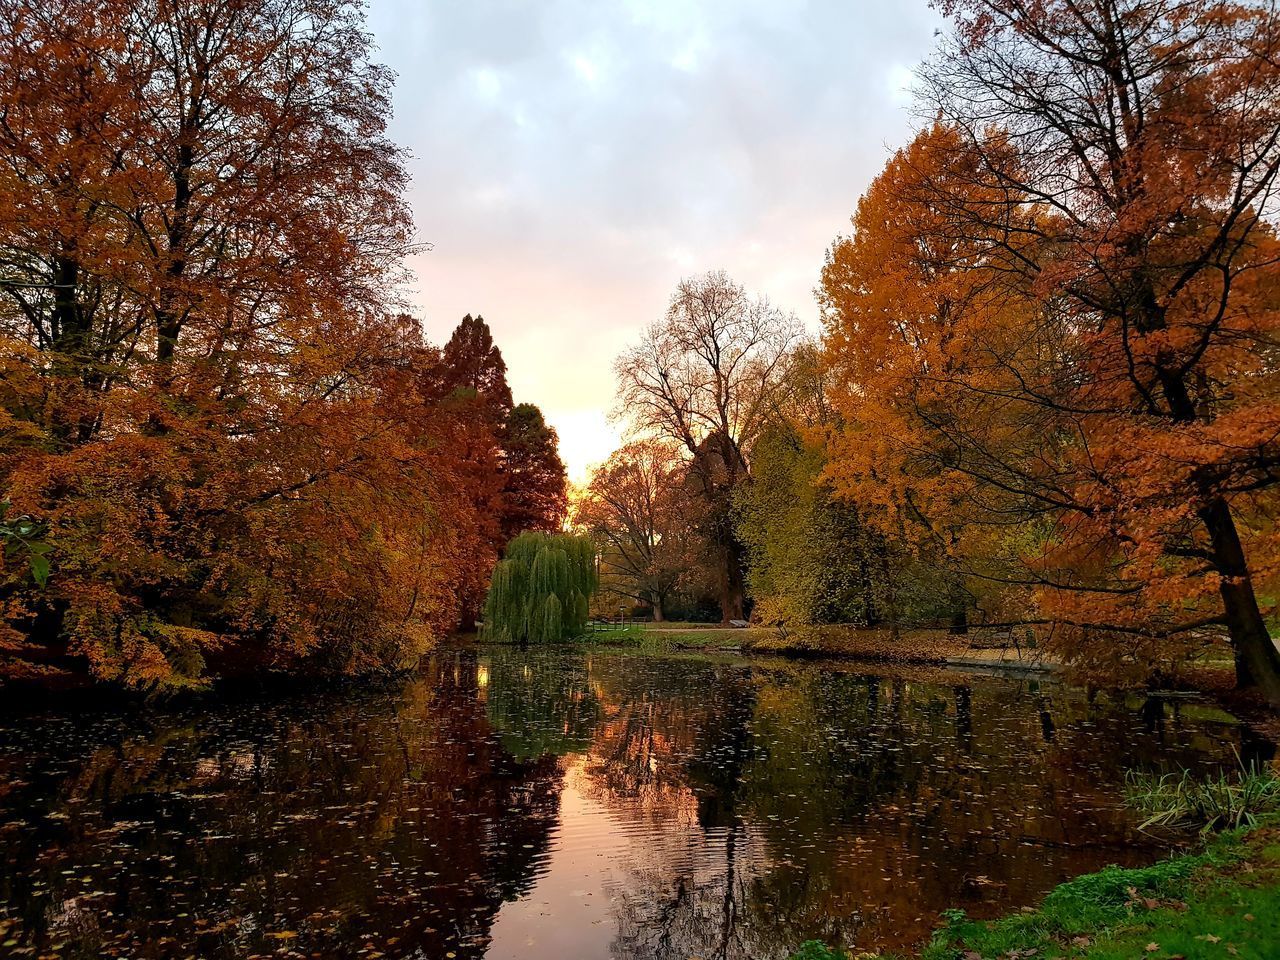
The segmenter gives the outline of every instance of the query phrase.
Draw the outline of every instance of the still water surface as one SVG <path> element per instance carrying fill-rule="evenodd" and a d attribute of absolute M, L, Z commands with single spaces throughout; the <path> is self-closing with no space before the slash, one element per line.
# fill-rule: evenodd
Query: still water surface
<path fill-rule="evenodd" d="M 373 693 L 346 692 L 164 712 L 0 718 L 0 955 L 227 957 L 270 955 L 554 960 L 781 957 L 809 937 L 863 949 L 905 947 L 925 937 L 946 906 L 990 916 L 1030 903 L 1063 878 L 1110 863 L 1147 862 L 1162 853 L 1139 835 L 1119 802 L 1125 770 L 1234 765 L 1234 752 L 1270 754 L 1222 711 L 1195 701 L 1143 701 L 1022 680 L 847 665 L 495 649 L 441 652 L 410 683 Z"/>

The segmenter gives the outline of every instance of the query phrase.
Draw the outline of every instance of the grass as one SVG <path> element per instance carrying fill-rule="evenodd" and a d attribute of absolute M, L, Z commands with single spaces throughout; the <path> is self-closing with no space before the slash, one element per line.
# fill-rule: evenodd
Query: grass
<path fill-rule="evenodd" d="M 656 624 L 636 624 L 613 626 L 588 632 L 578 638 L 581 643 L 628 646 L 644 651 L 661 652 L 691 648 L 699 649 L 708 648 L 714 649 L 739 648 L 751 631 L 746 629 L 722 628 L 716 625 L 682 623 L 672 626 L 666 623 Z"/>
<path fill-rule="evenodd" d="M 642 652 L 657 653 L 665 652 L 671 648 L 671 642 L 664 636 L 650 633 L 639 625 L 626 625 L 594 630 L 576 638 L 576 642 L 588 645 L 623 646 Z"/>
<path fill-rule="evenodd" d="M 1185 769 L 1179 774 L 1159 775 L 1132 773 L 1127 777 L 1126 790 L 1128 804 L 1147 817 L 1139 829 L 1167 828 L 1178 829 L 1199 828 L 1202 834 L 1256 824 L 1260 816 L 1280 812 L 1280 778 L 1264 768 L 1241 766 L 1238 770 L 1205 779 L 1198 778 Z"/>
<path fill-rule="evenodd" d="M 1272 960 L 1280 956 L 1280 816 L 1259 817 L 1255 827 L 1235 829 L 1214 838 L 1202 852 L 1178 856 L 1146 868 L 1128 869 L 1113 867 L 1069 881 L 1052 890 L 1037 909 L 989 922 L 970 919 L 961 911 L 946 911 L 942 926 L 919 955 L 921 960 L 1137 960 L 1201 960 Z M 804 945 L 792 960 L 834 960 L 847 956 L 812 942 Z"/>

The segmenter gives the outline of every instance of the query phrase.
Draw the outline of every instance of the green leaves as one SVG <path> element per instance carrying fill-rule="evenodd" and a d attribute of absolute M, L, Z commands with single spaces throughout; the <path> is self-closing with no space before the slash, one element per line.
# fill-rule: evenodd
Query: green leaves
<path fill-rule="evenodd" d="M 589 616 L 589 598 L 596 589 L 595 557 L 594 546 L 588 538 L 569 535 L 527 532 L 512 540 L 506 551 L 506 557 L 495 567 L 486 601 L 484 631 L 487 638 L 508 642 L 555 642 L 581 632 Z"/>
<path fill-rule="evenodd" d="M 24 556 L 32 578 L 41 588 L 45 586 L 51 572 L 51 563 L 48 555 L 53 547 L 43 539 L 47 531 L 47 524 L 36 520 L 27 515 L 19 515 L 10 519 L 8 513 L 12 506 L 10 501 L 0 501 L 0 545 L 6 558 L 20 561 Z"/>
<path fill-rule="evenodd" d="M 47 543 L 36 543 L 29 546 L 28 565 L 33 578 L 42 589 L 46 584 L 50 573 L 51 567 L 47 554 L 51 548 Z"/>

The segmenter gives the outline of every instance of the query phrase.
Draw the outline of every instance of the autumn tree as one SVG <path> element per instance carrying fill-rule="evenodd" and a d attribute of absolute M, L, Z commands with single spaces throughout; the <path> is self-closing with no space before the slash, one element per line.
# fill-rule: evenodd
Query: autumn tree
<path fill-rule="evenodd" d="M 502 486 L 501 524 L 504 540 L 509 541 L 523 531 L 555 532 L 561 528 L 567 513 L 567 485 L 565 468 L 559 454 L 557 433 L 545 420 L 540 409 L 531 403 L 521 403 L 513 408 L 507 417 L 500 436 Z"/>
<path fill-rule="evenodd" d="M 667 608 L 694 562 L 699 546 L 685 495 L 686 469 L 669 442 L 639 439 L 623 446 L 596 470 L 575 511 L 575 523 L 591 535 L 599 550 L 601 590 L 650 607 L 655 621 L 664 621 Z"/>
<path fill-rule="evenodd" d="M 449 419 L 447 446 L 467 474 L 460 487 L 469 500 L 474 521 L 461 569 L 463 576 L 460 623 L 463 629 L 472 629 L 481 608 L 492 570 L 506 545 L 524 530 L 558 531 L 567 510 L 565 470 L 558 451 L 558 437 L 534 404 L 514 404 L 506 375 L 506 363 L 483 316 L 467 315 L 461 320 L 442 349 L 422 361 L 420 382 L 423 398 L 440 406 Z"/>
<path fill-rule="evenodd" d="M 883 544 L 866 531 L 850 503 L 836 501 L 820 478 L 825 461 L 821 444 L 807 443 L 795 425 L 782 421 L 770 426 L 752 448 L 752 480 L 738 489 L 738 535 L 748 550 L 747 583 L 756 606 L 752 617 L 764 623 L 793 626 L 824 623 L 876 623 L 881 615 L 879 596 L 888 554 Z"/>
<path fill-rule="evenodd" d="M 1225 627 L 1235 650 L 1238 683 L 1280 703 L 1280 658 L 1269 636 L 1254 586 L 1274 581 L 1277 542 L 1271 521 L 1276 467 L 1276 239 L 1269 220 L 1280 154 L 1276 77 L 1277 15 L 1267 6 L 1155 0 L 1052 1 L 1031 6 L 1007 0 L 959 0 L 942 5 L 955 21 L 955 33 L 925 70 L 924 106 L 955 140 L 949 157 L 936 150 L 933 170 L 914 168 L 914 199 L 888 207 L 916 244 L 938 253 L 963 295 L 956 309 L 925 328 L 904 327 L 894 353 L 937 401 L 927 448 L 950 451 L 936 482 L 969 485 L 963 500 L 1001 511 L 1020 525 L 1018 550 L 1044 618 L 1071 627 L 1063 651 L 1084 663 L 1142 662 L 1158 671 L 1172 652 L 1214 626 Z M 933 337 L 910 342 L 922 328 Z"/>
<path fill-rule="evenodd" d="M 40 525 L 50 569 L 44 586 L 6 565 L 0 596 L 8 633 L 40 648 L 28 661 L 91 671 L 98 678 L 139 686 L 196 682 L 209 670 L 311 666 L 354 672 L 409 663 L 450 616 L 455 464 L 436 441 L 436 410 L 412 388 L 411 373 L 422 346 L 415 324 L 400 318 L 396 292 L 411 237 L 400 151 L 383 135 L 390 104 L 390 74 L 372 61 L 359 5 L 341 0 L 251 0 L 230 4 L 161 0 L 130 4 L 77 0 L 50 5 L 0 1 L 0 141 L 7 162 L 0 180 L 0 477 L 16 511 Z"/>
<path fill-rule="evenodd" d="M 751 478 L 734 494 L 738 535 L 747 549 L 747 583 L 755 605 L 752 617 L 765 623 L 796 626 L 827 623 L 887 624 L 892 631 L 904 623 L 929 622 L 945 612 L 945 571 L 920 559 L 891 524 L 884 524 L 874 505 L 849 485 L 848 461 L 833 464 L 828 455 L 835 449 L 827 442 L 839 435 L 850 401 L 838 370 L 821 346 L 805 339 L 794 346 L 788 361 L 789 390 L 780 398 L 750 452 Z M 840 476 L 839 491 L 832 478 Z"/>
<path fill-rule="evenodd" d="M 839 496 L 851 502 L 884 542 L 933 570 L 933 579 L 950 597 L 952 628 L 964 628 L 974 585 L 1000 579 L 1027 579 L 1029 572 L 1000 568 L 1002 537 L 1054 505 L 1016 494 L 1025 481 L 1016 473 L 1032 462 L 1041 443 L 1055 443 L 1055 425 L 1045 416 L 1014 415 L 1001 395 L 1018 388 L 1018 372 L 1038 374 L 1037 359 L 1044 344 L 1027 333 L 1035 302 L 984 259 L 985 249 L 956 235 L 946 206 L 930 202 L 930 191 L 973 192 L 972 159 L 965 160 L 956 132 L 935 124 L 897 153 L 860 199 L 849 236 L 838 238 L 827 255 L 819 296 L 824 322 L 828 396 L 836 415 L 825 424 L 828 458 L 823 477 Z M 996 463 L 1008 465 L 1009 473 L 996 476 Z"/>
<path fill-rule="evenodd" d="M 786 364 L 789 348 L 799 335 L 798 322 L 762 298 L 752 297 L 720 271 L 681 281 L 671 299 L 665 318 L 647 328 L 640 343 L 621 355 L 614 366 L 618 381 L 618 416 L 628 419 L 635 434 L 668 441 L 681 451 L 704 507 L 704 533 L 710 546 L 724 620 L 741 619 L 744 613 L 743 548 L 735 532 L 732 501 L 734 491 L 749 475 L 747 453 L 766 422 L 769 411 L 787 389 Z"/>
<path fill-rule="evenodd" d="M 467 314 L 454 329 L 442 349 L 422 358 L 419 374 L 419 388 L 424 401 L 438 405 L 447 425 L 441 439 L 458 468 L 458 493 L 467 500 L 469 524 L 459 540 L 459 626 L 465 630 L 473 629 L 484 600 L 492 570 L 510 537 L 503 521 L 505 503 L 502 436 L 515 407 L 506 377 L 506 363 L 483 317 Z"/>

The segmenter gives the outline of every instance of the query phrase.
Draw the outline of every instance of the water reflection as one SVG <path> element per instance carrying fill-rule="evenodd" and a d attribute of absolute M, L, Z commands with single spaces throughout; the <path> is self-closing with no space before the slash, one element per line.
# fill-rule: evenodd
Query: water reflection
<path fill-rule="evenodd" d="M 959 905 L 980 916 L 1028 903 L 1064 877 L 1110 863 L 1153 858 L 1117 801 L 1125 768 L 1233 764 L 1232 750 L 1265 757 L 1275 746 L 1245 734 L 1232 718 L 1199 701 L 1109 697 L 1055 685 L 907 671 L 872 676 L 847 667 L 495 649 L 441 654 L 415 680 L 396 690 L 137 716 L 29 717 L 0 722 L 0 953 L 59 951 L 61 956 L 236 957 L 276 953 L 434 958 L 771 958 L 812 937 L 865 949 L 906 946 L 926 935 L 943 907 Z"/>

